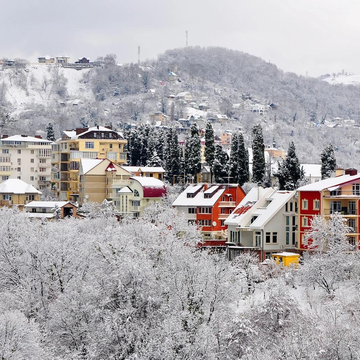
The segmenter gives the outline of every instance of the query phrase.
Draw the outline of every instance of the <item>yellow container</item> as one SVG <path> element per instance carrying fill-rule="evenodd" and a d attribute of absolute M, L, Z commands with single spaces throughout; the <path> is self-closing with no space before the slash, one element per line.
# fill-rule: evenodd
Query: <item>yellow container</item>
<path fill-rule="evenodd" d="M 292 265 L 293 266 L 298 267 L 300 255 L 296 253 L 286 252 L 281 252 L 283 253 L 278 253 L 272 254 L 272 257 L 273 259 L 278 265 L 283 264 L 284 266 L 288 266 Z"/>

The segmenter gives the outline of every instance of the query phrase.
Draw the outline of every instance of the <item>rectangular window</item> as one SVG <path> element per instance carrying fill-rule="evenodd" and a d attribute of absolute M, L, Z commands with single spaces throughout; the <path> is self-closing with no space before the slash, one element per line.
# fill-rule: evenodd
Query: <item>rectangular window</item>
<path fill-rule="evenodd" d="M 8 194 L 3 194 L 3 201 L 11 201 L 12 200 L 12 196 Z"/>
<path fill-rule="evenodd" d="M 0 166 L 0 171 L 4 171 L 7 172 L 11 171 L 11 170 L 10 166 Z"/>
<path fill-rule="evenodd" d="M 34 150 L 31 150 L 31 154 L 34 154 Z"/>
<path fill-rule="evenodd" d="M 353 233 L 355 232 L 355 219 L 349 219 L 348 221 L 348 225 L 350 229 L 350 232 Z"/>
<path fill-rule="evenodd" d="M 303 199 L 302 202 L 302 207 L 304 210 L 308 210 L 308 200 L 307 199 Z"/>
<path fill-rule="evenodd" d="M 309 225 L 308 218 L 307 217 L 303 217 L 303 227 L 308 227 Z"/>
<path fill-rule="evenodd" d="M 272 235 L 272 243 L 277 243 L 277 232 L 273 232 Z"/>
<path fill-rule="evenodd" d="M 290 212 L 293 212 L 293 202 L 290 202 Z"/>
<path fill-rule="evenodd" d="M 10 157 L 4 156 L 6 157 L 0 157 L 0 162 L 3 163 L 10 163 Z"/>
<path fill-rule="evenodd" d="M 17 172 L 21 172 L 21 168 L 19 166 L 17 169 Z"/>
<path fill-rule="evenodd" d="M 20 165 L 21 165 L 21 159 L 19 157 L 17 160 L 17 164 Z"/>
<path fill-rule="evenodd" d="M 194 208 L 188 208 L 188 213 L 191 214 L 196 214 L 196 208 L 192 207 Z"/>
<path fill-rule="evenodd" d="M 34 163 L 34 159 L 33 158 L 29 161 L 32 163 Z"/>
<path fill-rule="evenodd" d="M 34 176 L 30 176 L 30 181 L 34 181 Z"/>
<path fill-rule="evenodd" d="M 201 226 L 210 226 L 211 224 L 211 220 L 198 220 L 198 225 Z"/>
<path fill-rule="evenodd" d="M 5 154 L 9 154 L 9 149 L 2 149 L 2 153 Z"/>
<path fill-rule="evenodd" d="M 221 227 L 224 227 L 225 225 L 225 220 L 221 220 Z"/>
<path fill-rule="evenodd" d="M 352 187 L 353 195 L 358 195 L 356 196 L 360 195 L 360 184 L 353 184 Z"/>
<path fill-rule="evenodd" d="M 17 154 L 21 154 L 21 150 L 19 148 L 17 151 Z"/>
<path fill-rule="evenodd" d="M 40 172 L 46 172 L 46 168 L 41 168 L 40 166 L 39 171 Z"/>
<path fill-rule="evenodd" d="M 266 236 L 265 237 L 266 243 L 270 244 L 271 240 L 271 233 L 270 232 L 266 232 Z"/>
<path fill-rule="evenodd" d="M 85 142 L 85 148 L 88 149 L 94 149 L 94 142 Z"/>
<path fill-rule="evenodd" d="M 319 199 L 318 201 L 317 199 L 313 201 L 313 206 L 314 210 L 319 210 Z"/>
<path fill-rule="evenodd" d="M 211 214 L 211 207 L 200 207 L 199 210 L 200 210 L 199 213 L 202 214 Z"/>
<path fill-rule="evenodd" d="M 47 159 L 39 159 L 39 163 L 46 163 Z"/>
<path fill-rule="evenodd" d="M 337 212 L 340 213 L 341 211 L 341 201 L 331 201 L 330 206 L 330 213 L 332 214 Z"/>

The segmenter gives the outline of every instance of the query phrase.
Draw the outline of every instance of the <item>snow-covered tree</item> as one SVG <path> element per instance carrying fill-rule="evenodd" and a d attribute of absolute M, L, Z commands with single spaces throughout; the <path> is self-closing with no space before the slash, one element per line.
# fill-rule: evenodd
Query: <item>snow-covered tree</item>
<path fill-rule="evenodd" d="M 179 183 L 179 176 L 181 173 L 182 168 L 181 163 L 181 151 L 178 140 L 178 136 L 175 128 L 170 128 L 167 133 L 166 140 L 165 154 L 164 155 L 165 161 L 166 177 L 169 182 L 173 183 Z"/>
<path fill-rule="evenodd" d="M 211 170 L 215 157 L 215 150 L 214 135 L 214 131 L 212 126 L 210 122 L 207 122 L 205 132 L 205 159 Z M 212 179 L 212 169 L 210 172 Z"/>
<path fill-rule="evenodd" d="M 274 175 L 278 178 L 279 184 L 279 190 L 293 190 L 297 189 L 304 180 L 305 176 L 304 174 L 304 170 L 300 167 L 300 163 L 296 154 L 294 142 L 291 142 L 285 159 L 279 166 L 279 171 Z"/>
<path fill-rule="evenodd" d="M 186 167 L 186 171 L 192 178 L 194 182 L 197 182 L 197 176 L 201 169 L 201 144 L 197 125 L 193 124 L 191 127 L 191 135 L 187 138 L 185 148 L 185 159 L 184 164 Z"/>
<path fill-rule="evenodd" d="M 321 171 L 322 179 L 328 178 L 332 176 L 332 175 L 335 171 L 336 167 L 336 160 L 333 146 L 332 147 L 332 144 L 326 146 L 321 153 Z"/>
<path fill-rule="evenodd" d="M 224 183 L 228 182 L 228 174 L 227 167 L 228 157 L 227 155 L 220 144 L 216 144 L 215 147 L 215 154 L 214 159 L 211 170 L 214 177 L 216 183 Z"/>
<path fill-rule="evenodd" d="M 262 129 L 261 125 L 256 125 L 252 128 L 253 142 L 252 140 L 253 160 L 253 164 L 252 182 L 259 184 L 263 183 L 265 175 L 265 156 L 264 152 L 265 148 L 263 136 Z"/>
<path fill-rule="evenodd" d="M 47 140 L 53 141 L 57 140 L 55 138 L 54 128 L 53 130 L 53 124 L 51 123 L 49 123 L 46 128 L 47 134 Z"/>

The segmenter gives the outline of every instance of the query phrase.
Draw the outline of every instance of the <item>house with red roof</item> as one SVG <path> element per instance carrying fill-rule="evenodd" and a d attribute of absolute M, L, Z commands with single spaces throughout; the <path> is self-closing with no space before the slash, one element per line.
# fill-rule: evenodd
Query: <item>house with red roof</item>
<path fill-rule="evenodd" d="M 299 218 L 298 220 L 299 226 L 298 240 L 299 250 L 306 250 L 307 246 L 304 241 L 306 232 L 310 230 L 312 220 L 315 215 L 323 215 L 325 219 L 330 217 L 331 214 L 338 213 L 342 215 L 351 230 L 348 235 L 348 239 L 351 244 L 359 248 L 360 224 L 360 174 L 358 174 L 356 169 L 338 169 L 336 172 L 336 177 L 326 179 L 300 187 L 298 190 Z"/>
<path fill-rule="evenodd" d="M 227 228 L 225 221 L 230 214 L 245 196 L 243 189 L 237 184 L 192 184 L 185 189 L 172 204 L 177 210 L 179 214 L 183 214 L 189 222 L 197 224 L 203 235 L 204 241 L 203 246 L 205 246 L 225 248 L 225 244 L 227 235 Z"/>

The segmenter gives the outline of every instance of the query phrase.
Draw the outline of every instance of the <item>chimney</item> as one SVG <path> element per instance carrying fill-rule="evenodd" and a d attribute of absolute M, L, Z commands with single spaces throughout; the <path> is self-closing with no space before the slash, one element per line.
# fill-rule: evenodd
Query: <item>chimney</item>
<path fill-rule="evenodd" d="M 40 139 L 41 139 L 43 138 L 39 135 L 35 135 L 35 138 Z"/>
<path fill-rule="evenodd" d="M 6 134 L 2 135 L 2 139 L 8 138 L 8 136 L 9 135 Z"/>
<path fill-rule="evenodd" d="M 345 173 L 344 169 L 340 168 L 337 168 L 335 171 L 335 177 L 343 176 Z"/>
<path fill-rule="evenodd" d="M 347 175 L 351 175 L 352 176 L 357 175 L 357 169 L 353 168 L 349 168 L 345 170 L 345 174 Z"/>

